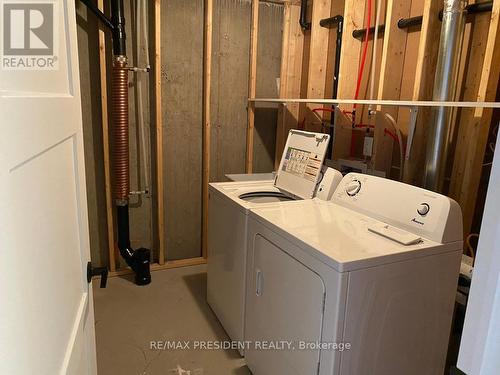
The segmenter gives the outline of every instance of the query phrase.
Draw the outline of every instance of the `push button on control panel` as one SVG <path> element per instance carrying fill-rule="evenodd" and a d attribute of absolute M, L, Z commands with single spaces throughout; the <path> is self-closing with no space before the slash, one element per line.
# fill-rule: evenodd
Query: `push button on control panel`
<path fill-rule="evenodd" d="M 422 216 L 428 215 L 426 214 L 430 211 L 430 207 L 429 204 L 425 203 L 421 203 L 417 209 L 417 213 Z"/>

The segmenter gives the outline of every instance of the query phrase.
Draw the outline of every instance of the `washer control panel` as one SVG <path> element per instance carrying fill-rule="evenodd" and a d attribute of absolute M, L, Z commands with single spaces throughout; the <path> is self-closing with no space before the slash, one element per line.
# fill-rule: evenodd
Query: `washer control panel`
<path fill-rule="evenodd" d="M 374 218 L 386 224 L 403 229 L 418 236 L 439 242 L 450 239 L 457 241 L 462 240 L 462 218 L 460 209 L 457 203 L 449 198 L 440 194 L 417 187 L 392 180 L 359 173 L 348 173 L 341 181 L 332 198 L 333 202 Z"/>

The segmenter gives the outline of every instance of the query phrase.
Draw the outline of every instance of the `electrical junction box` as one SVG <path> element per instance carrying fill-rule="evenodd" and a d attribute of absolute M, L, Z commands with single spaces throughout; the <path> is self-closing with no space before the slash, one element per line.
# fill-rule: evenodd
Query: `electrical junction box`
<path fill-rule="evenodd" d="M 363 151 L 363 155 L 367 157 L 371 157 L 373 152 L 374 137 L 372 136 L 365 136 L 364 140 Z"/>

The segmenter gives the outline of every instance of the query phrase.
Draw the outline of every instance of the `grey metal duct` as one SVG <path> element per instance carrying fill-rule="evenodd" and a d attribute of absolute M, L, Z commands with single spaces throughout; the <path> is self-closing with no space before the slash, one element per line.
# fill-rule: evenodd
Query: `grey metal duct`
<path fill-rule="evenodd" d="M 467 0 L 444 0 L 443 16 L 433 93 L 433 101 L 448 101 L 453 99 L 456 89 L 459 58 L 465 27 L 465 8 L 467 4 Z M 447 156 L 452 108 L 436 107 L 434 115 L 434 120 L 428 136 L 424 182 L 424 187 L 430 190 L 441 191 L 444 179 L 444 172 Z"/>

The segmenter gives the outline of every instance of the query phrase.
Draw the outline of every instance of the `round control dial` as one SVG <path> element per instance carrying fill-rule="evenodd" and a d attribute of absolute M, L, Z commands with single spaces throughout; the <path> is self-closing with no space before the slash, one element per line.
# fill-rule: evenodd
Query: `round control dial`
<path fill-rule="evenodd" d="M 428 215 L 426 214 L 430 211 L 430 207 L 429 204 L 425 203 L 421 203 L 418 207 L 417 209 L 417 213 L 422 216 Z"/>
<path fill-rule="evenodd" d="M 361 188 L 361 183 L 359 180 L 355 179 L 351 180 L 346 186 L 345 190 L 347 194 L 347 195 L 352 196 L 356 195 L 360 190 Z"/>

